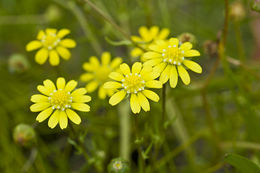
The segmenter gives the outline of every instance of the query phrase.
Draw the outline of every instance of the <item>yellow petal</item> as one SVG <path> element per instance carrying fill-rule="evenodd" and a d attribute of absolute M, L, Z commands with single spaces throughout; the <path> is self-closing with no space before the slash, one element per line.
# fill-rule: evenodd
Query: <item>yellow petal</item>
<path fill-rule="evenodd" d="M 191 70 L 197 73 L 202 73 L 202 69 L 200 65 L 195 62 L 189 60 L 185 60 L 184 59 L 183 64 Z"/>
<path fill-rule="evenodd" d="M 45 36 L 45 32 L 42 30 L 40 30 L 37 36 L 38 41 L 39 40 L 42 40 Z"/>
<path fill-rule="evenodd" d="M 145 112 L 150 111 L 150 106 L 149 102 L 145 96 L 144 96 L 140 91 L 137 95 L 139 102 L 144 111 L 147 111 Z"/>
<path fill-rule="evenodd" d="M 56 34 L 57 30 L 57 29 L 52 28 L 48 28 L 45 30 L 47 34 Z"/>
<path fill-rule="evenodd" d="M 152 26 L 150 29 L 150 38 L 153 39 L 156 37 L 159 31 L 159 27 L 157 26 Z"/>
<path fill-rule="evenodd" d="M 80 88 L 75 90 L 70 94 L 74 97 L 83 95 L 87 93 L 87 90 L 84 88 Z"/>
<path fill-rule="evenodd" d="M 50 108 L 46 109 L 40 113 L 38 115 L 36 118 L 36 119 L 38 122 L 42 122 L 48 118 L 51 114 L 52 114 L 53 110 L 51 106 Z"/>
<path fill-rule="evenodd" d="M 77 84 L 78 83 L 74 80 L 71 80 L 66 84 L 65 89 L 66 91 L 70 92 L 76 88 Z"/>
<path fill-rule="evenodd" d="M 74 108 L 76 110 L 84 112 L 89 112 L 90 110 L 90 106 L 86 104 L 82 103 L 73 103 L 71 104 L 72 108 Z"/>
<path fill-rule="evenodd" d="M 45 96 L 40 94 L 36 94 L 31 96 L 31 101 L 36 103 L 37 102 L 48 102 L 48 97 Z"/>
<path fill-rule="evenodd" d="M 58 54 L 55 50 L 51 50 L 53 51 L 50 51 L 50 56 L 49 60 L 51 65 L 53 66 L 57 66 L 59 63 L 60 62 Z"/>
<path fill-rule="evenodd" d="M 51 92 L 50 90 L 45 87 L 41 85 L 38 85 L 37 88 L 38 91 L 45 95 L 49 96 Z"/>
<path fill-rule="evenodd" d="M 124 76 L 121 74 L 117 72 L 112 72 L 109 74 L 109 78 L 110 78 L 117 81 L 122 81 L 123 78 L 124 80 Z"/>
<path fill-rule="evenodd" d="M 76 42 L 74 40 L 70 39 L 65 39 L 61 40 L 59 44 L 64 47 L 69 48 L 74 48 L 76 46 Z"/>
<path fill-rule="evenodd" d="M 49 119 L 48 124 L 49 127 L 53 129 L 58 123 L 59 121 L 59 117 L 60 111 L 58 110 L 56 110 L 51 116 Z"/>
<path fill-rule="evenodd" d="M 94 75 L 90 73 L 85 73 L 80 76 L 80 80 L 84 82 L 87 82 L 94 78 Z"/>
<path fill-rule="evenodd" d="M 162 62 L 162 58 L 155 58 L 157 59 L 152 59 L 145 62 L 144 65 L 144 66 L 148 66 L 146 65 L 150 66 L 154 66 L 161 63 Z"/>
<path fill-rule="evenodd" d="M 66 83 L 64 78 L 63 77 L 59 77 L 56 82 L 57 88 L 60 89 L 64 89 Z"/>
<path fill-rule="evenodd" d="M 167 82 L 170 77 L 170 74 L 172 65 L 167 65 L 167 66 L 161 74 L 159 79 L 163 84 Z"/>
<path fill-rule="evenodd" d="M 70 33 L 70 30 L 68 29 L 62 29 L 58 31 L 57 35 L 59 38 L 63 38 L 64 37 Z"/>
<path fill-rule="evenodd" d="M 49 102 L 38 102 L 40 103 L 36 103 L 30 106 L 30 110 L 33 112 L 39 112 L 51 106 Z"/>
<path fill-rule="evenodd" d="M 39 41 L 33 41 L 29 42 L 26 46 L 26 50 L 28 51 L 31 51 L 39 48 L 42 47 L 42 43 Z"/>
<path fill-rule="evenodd" d="M 86 85 L 86 87 L 87 91 L 91 93 L 92 92 L 96 90 L 99 84 L 97 81 L 93 81 L 89 83 Z"/>
<path fill-rule="evenodd" d="M 178 75 L 177 71 L 176 66 L 172 66 L 170 74 L 170 86 L 173 88 L 175 88 L 177 84 L 178 80 Z"/>
<path fill-rule="evenodd" d="M 139 101 L 136 94 L 131 94 L 130 101 L 130 105 L 131 109 L 134 114 L 139 113 L 141 109 L 139 102 Z"/>
<path fill-rule="evenodd" d="M 126 75 L 130 73 L 130 69 L 128 65 L 125 63 L 124 63 L 120 65 L 120 69 L 124 75 Z"/>
<path fill-rule="evenodd" d="M 187 51 L 191 49 L 192 48 L 192 44 L 190 42 L 186 42 L 182 44 L 181 43 L 180 49 Z"/>
<path fill-rule="evenodd" d="M 154 66 L 153 70 L 157 73 L 161 73 L 165 68 L 167 64 L 168 63 L 163 62 L 159 64 L 155 66 Z"/>
<path fill-rule="evenodd" d="M 91 101 L 91 97 L 86 95 L 81 95 L 73 97 L 73 102 L 75 102 L 82 103 Z"/>
<path fill-rule="evenodd" d="M 139 34 L 140 34 L 142 38 L 146 40 L 149 39 L 149 35 L 147 27 L 143 26 L 142 25 L 139 29 Z"/>
<path fill-rule="evenodd" d="M 35 60 L 38 64 L 42 64 L 45 63 L 48 57 L 48 50 L 45 48 L 40 49 L 38 52 L 37 52 L 35 56 Z"/>
<path fill-rule="evenodd" d="M 132 67 L 132 73 L 135 74 L 135 73 L 139 74 L 142 68 L 142 63 L 139 62 L 135 62 Z"/>
<path fill-rule="evenodd" d="M 91 56 L 89 60 L 92 65 L 92 66 L 97 67 L 101 66 L 100 65 L 98 58 L 94 56 Z"/>
<path fill-rule="evenodd" d="M 71 55 L 70 51 L 66 48 L 60 46 L 59 45 L 56 49 L 58 53 L 62 58 L 66 60 L 70 59 Z"/>
<path fill-rule="evenodd" d="M 135 42 L 141 42 L 142 40 L 140 37 L 136 36 L 131 36 L 131 39 Z"/>
<path fill-rule="evenodd" d="M 53 92 L 56 88 L 54 84 L 51 80 L 47 79 L 48 80 L 44 80 L 43 85 L 44 83 L 45 88 L 49 90 L 51 92 Z"/>
<path fill-rule="evenodd" d="M 112 67 L 110 68 L 117 68 L 119 65 L 120 64 L 122 63 L 122 58 L 118 57 L 117 57 L 113 59 L 110 66 Z"/>
<path fill-rule="evenodd" d="M 177 66 L 178 72 L 180 77 L 185 85 L 188 85 L 190 82 L 190 77 L 188 73 L 185 68 L 181 65 L 179 66 Z"/>
<path fill-rule="evenodd" d="M 123 100 L 126 94 L 127 93 L 123 90 L 122 90 L 118 92 L 117 92 L 111 96 L 111 98 L 109 100 L 109 104 L 111 104 L 113 106 L 117 104 Z"/>
<path fill-rule="evenodd" d="M 179 40 L 176 38 L 170 38 L 169 43 L 171 46 L 174 45 L 178 46 L 179 44 Z"/>
<path fill-rule="evenodd" d="M 145 53 L 144 53 L 143 57 L 148 60 L 148 59 L 152 59 L 161 57 L 162 55 L 156 52 L 147 52 Z"/>
<path fill-rule="evenodd" d="M 108 65 L 110 62 L 111 56 L 109 52 L 104 52 L 101 57 L 102 64 L 104 65 Z"/>
<path fill-rule="evenodd" d="M 122 84 L 117 82 L 112 81 L 108 81 L 110 82 L 106 82 L 104 85 L 104 88 L 109 89 L 115 89 L 122 88 Z"/>
<path fill-rule="evenodd" d="M 187 57 L 201 56 L 200 55 L 200 53 L 196 50 L 190 49 L 192 50 L 185 51 L 185 52 L 184 56 Z"/>
<path fill-rule="evenodd" d="M 153 80 L 151 81 L 147 81 L 145 84 L 146 87 L 151 88 L 162 88 L 162 82 L 161 81 Z"/>
<path fill-rule="evenodd" d="M 159 97 L 155 92 L 148 90 L 143 90 L 142 92 L 146 97 L 155 102 L 158 102 L 159 101 Z"/>
<path fill-rule="evenodd" d="M 60 111 L 59 122 L 59 124 L 61 129 L 65 129 L 67 127 L 68 121 L 67 115 L 66 115 L 65 111 Z"/>
<path fill-rule="evenodd" d="M 82 66 L 85 71 L 95 71 L 96 67 L 95 68 L 92 64 L 85 62 L 85 64 L 84 62 Z"/>
<path fill-rule="evenodd" d="M 130 52 L 132 53 L 130 53 L 132 57 L 137 57 L 142 55 L 143 53 L 143 51 L 139 48 L 135 48 Z"/>
<path fill-rule="evenodd" d="M 81 119 L 79 115 L 77 113 L 70 109 L 66 109 L 66 113 L 69 118 L 72 122 L 76 124 L 80 124 L 81 123 Z"/>
<path fill-rule="evenodd" d="M 106 90 L 102 87 L 104 86 L 100 86 L 98 91 L 98 95 L 100 99 L 105 99 L 106 97 Z"/>
<path fill-rule="evenodd" d="M 163 40 L 163 39 L 167 38 L 170 32 L 169 29 L 165 28 L 163 28 L 160 32 L 158 38 L 159 39 Z"/>

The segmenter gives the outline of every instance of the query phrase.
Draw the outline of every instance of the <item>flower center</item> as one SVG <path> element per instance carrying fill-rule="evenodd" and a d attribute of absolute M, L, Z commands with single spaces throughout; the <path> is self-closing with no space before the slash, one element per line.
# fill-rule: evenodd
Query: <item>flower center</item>
<path fill-rule="evenodd" d="M 110 75 L 111 69 L 107 66 L 99 66 L 101 67 L 97 69 L 95 73 L 97 80 L 101 82 L 102 83 L 106 82 L 109 78 L 108 77 L 109 73 Z"/>
<path fill-rule="evenodd" d="M 183 63 L 184 57 L 184 52 L 185 54 L 184 50 L 182 50 L 175 45 L 170 45 L 166 48 L 168 49 L 163 49 L 162 58 L 163 56 L 163 61 L 168 63 L 171 64 L 177 65 L 181 65 L 182 61 Z"/>
<path fill-rule="evenodd" d="M 122 165 L 121 161 L 116 161 L 113 165 L 114 168 L 118 170 L 122 169 Z"/>
<path fill-rule="evenodd" d="M 56 47 L 60 41 L 60 40 L 57 36 L 57 35 L 53 33 L 48 33 L 50 34 L 45 35 L 42 40 L 41 40 L 44 46 L 45 47 L 49 49 L 50 50 Z"/>
<path fill-rule="evenodd" d="M 63 112 L 66 108 L 70 108 L 71 106 L 72 101 L 72 97 L 70 92 L 66 92 L 64 89 L 58 89 L 60 90 L 55 90 L 50 94 L 51 96 L 49 98 L 51 104 L 53 109 L 61 109 Z"/>
<path fill-rule="evenodd" d="M 136 73 L 134 74 L 130 73 L 129 75 L 125 75 L 125 77 L 126 78 L 122 79 L 122 85 L 127 92 L 128 93 L 136 93 L 140 91 L 144 90 L 145 85 L 145 81 L 142 79 L 141 75 Z"/>

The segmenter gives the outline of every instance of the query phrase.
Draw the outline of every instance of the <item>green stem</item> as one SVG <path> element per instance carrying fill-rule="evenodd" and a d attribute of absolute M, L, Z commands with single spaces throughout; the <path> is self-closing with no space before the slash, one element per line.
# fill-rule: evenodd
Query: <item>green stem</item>
<path fill-rule="evenodd" d="M 162 127 L 164 123 L 165 122 L 165 118 L 166 106 L 166 84 L 164 84 L 162 90 Z"/>
<path fill-rule="evenodd" d="M 124 159 L 129 160 L 130 146 L 130 111 L 129 104 L 126 100 L 125 102 L 121 103 L 119 107 L 119 111 L 120 125 L 120 156 Z"/>
<path fill-rule="evenodd" d="M 135 119 L 134 125 L 135 123 L 135 129 L 136 141 L 139 141 L 137 145 L 138 145 L 138 159 L 139 173 L 143 173 L 144 171 L 144 160 L 142 156 L 142 151 L 140 139 L 141 139 L 140 137 L 138 125 L 138 115 L 134 115 L 134 121 Z"/>
<path fill-rule="evenodd" d="M 239 54 L 239 58 L 241 62 L 244 62 L 245 60 L 245 54 L 243 42 L 241 33 L 240 28 L 240 24 L 239 22 L 235 22 L 234 24 L 236 39 L 238 52 Z"/>

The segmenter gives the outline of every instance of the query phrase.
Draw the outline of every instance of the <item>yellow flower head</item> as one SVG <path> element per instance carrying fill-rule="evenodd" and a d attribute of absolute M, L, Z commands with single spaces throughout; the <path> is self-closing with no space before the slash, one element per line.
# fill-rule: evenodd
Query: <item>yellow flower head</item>
<path fill-rule="evenodd" d="M 56 66 L 58 65 L 60 61 L 59 56 L 66 60 L 70 59 L 71 55 L 70 51 L 66 48 L 73 48 L 76 46 L 76 42 L 73 40 L 68 38 L 64 39 L 63 38 L 70 33 L 70 30 L 66 29 L 61 29 L 61 30 L 57 32 L 57 30 L 48 28 L 44 31 L 42 30 L 38 33 L 37 40 L 32 41 L 27 44 L 26 46 L 26 50 L 28 51 L 32 51 L 41 48 L 37 52 L 35 56 L 35 61 L 39 64 L 44 64 L 49 56 L 49 61 L 52 66 Z"/>
<path fill-rule="evenodd" d="M 139 45 L 145 49 L 149 49 L 147 48 L 157 40 L 163 40 L 167 38 L 170 32 L 169 29 L 165 28 L 163 28 L 160 32 L 159 27 L 155 26 L 154 26 L 149 29 L 147 27 L 143 26 L 142 25 L 139 29 L 139 32 L 140 36 L 133 36 L 131 37 L 134 42 L 140 43 Z M 131 52 L 131 56 L 133 57 L 137 57 L 140 56 L 144 53 L 142 49 L 138 48 L 134 48 Z"/>
<path fill-rule="evenodd" d="M 191 57 L 200 56 L 200 53 L 196 50 L 192 49 L 192 43 L 188 42 L 181 44 L 177 38 L 172 38 L 167 41 L 162 41 L 162 40 L 155 42 L 157 43 L 149 47 L 150 51 L 145 53 L 143 56 L 145 60 L 144 66 L 146 65 L 153 66 L 155 71 L 161 74 L 159 79 L 162 83 L 166 83 L 169 79 L 171 88 L 176 88 L 178 80 L 179 75 L 185 85 L 188 85 L 190 82 L 190 77 L 185 67 L 189 68 L 191 70 L 197 73 L 202 73 L 202 69 L 200 65 L 188 59 Z"/>
<path fill-rule="evenodd" d="M 86 112 L 90 112 L 90 106 L 84 103 L 90 101 L 91 97 L 86 95 L 86 89 L 84 88 L 75 89 L 77 85 L 77 82 L 73 80 L 69 81 L 66 85 L 65 79 L 61 77 L 58 78 L 56 83 L 57 87 L 55 85 L 52 81 L 47 79 L 43 83 L 43 85 L 40 85 L 36 88 L 43 94 L 36 94 L 31 97 L 31 101 L 36 104 L 31 105 L 30 110 L 33 112 L 40 112 L 37 117 L 36 120 L 40 122 L 45 121 L 49 116 L 48 127 L 53 128 L 59 123 L 61 129 L 66 128 L 68 123 L 68 118 L 76 124 L 81 124 L 81 119 L 77 113 L 72 110 L 73 109 L 80 111 Z"/>
<path fill-rule="evenodd" d="M 83 69 L 87 71 L 86 73 L 82 74 L 80 78 L 83 82 L 87 82 L 86 88 L 88 92 L 92 92 L 96 90 L 99 86 L 98 94 L 99 98 L 104 99 L 105 99 L 107 95 L 110 96 L 114 93 L 114 90 L 110 89 L 104 89 L 103 84 L 109 80 L 108 76 L 111 72 L 116 70 L 119 66 L 122 61 L 123 60 L 119 57 L 116 58 L 111 61 L 111 56 L 109 52 L 104 52 L 101 57 L 101 62 L 99 62 L 98 58 L 94 56 L 90 57 L 90 61 L 83 64 Z"/>
<path fill-rule="evenodd" d="M 118 90 L 115 94 L 110 97 L 109 103 L 113 106 L 117 104 L 123 100 L 128 93 L 130 96 L 130 105 L 133 113 L 140 113 L 141 108 L 145 111 L 150 111 L 150 106 L 147 97 L 153 101 L 158 102 L 160 97 L 155 93 L 147 88 L 162 88 L 162 82 L 155 80 L 160 74 L 154 72 L 151 66 L 142 66 L 141 62 L 137 62 L 133 64 L 131 71 L 128 65 L 124 63 L 120 65 L 120 71 L 109 73 L 109 77 L 116 81 L 110 81 L 105 83 L 103 87 L 110 89 L 116 89 Z"/>

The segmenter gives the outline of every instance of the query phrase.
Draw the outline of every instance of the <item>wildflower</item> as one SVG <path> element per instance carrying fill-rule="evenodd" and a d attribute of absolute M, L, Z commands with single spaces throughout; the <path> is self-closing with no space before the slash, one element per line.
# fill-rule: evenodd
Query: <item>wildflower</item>
<path fill-rule="evenodd" d="M 143 26 L 142 25 L 139 29 L 140 38 L 139 36 L 133 36 L 131 37 L 134 42 L 139 43 L 141 44 L 139 44 L 142 48 L 146 49 L 157 40 L 163 40 L 167 38 L 170 32 L 169 29 L 165 28 L 163 28 L 160 32 L 159 27 L 155 26 L 154 26 L 149 29 L 147 27 Z M 137 47 L 131 51 L 131 56 L 133 57 L 137 57 L 143 55 L 143 50 Z"/>
<path fill-rule="evenodd" d="M 149 111 L 150 109 L 149 101 L 146 99 L 148 98 L 155 102 L 159 102 L 159 97 L 156 93 L 146 88 L 162 88 L 162 82 L 153 79 L 158 78 L 159 74 L 158 73 L 154 73 L 151 66 L 145 66 L 144 68 L 140 62 L 133 63 L 132 69 L 131 71 L 128 65 L 124 63 L 120 65 L 120 72 L 113 72 L 109 74 L 109 77 L 116 81 L 110 81 L 105 83 L 104 86 L 105 88 L 114 89 L 119 89 L 116 93 L 111 96 L 109 103 L 113 106 L 117 104 L 123 100 L 127 94 L 130 94 L 130 105 L 133 113 L 139 113 L 141 108 L 145 111 Z"/>
<path fill-rule="evenodd" d="M 35 61 L 39 64 L 44 64 L 49 56 L 49 61 L 52 66 L 56 66 L 60 64 L 60 60 L 59 56 L 66 60 L 70 59 L 71 55 L 70 51 L 66 48 L 73 48 L 76 46 L 76 42 L 74 40 L 66 38 L 64 40 L 63 38 L 70 33 L 70 30 L 66 29 L 61 29 L 61 30 L 57 32 L 57 30 L 48 28 L 44 31 L 42 30 L 38 33 L 37 40 L 32 41 L 27 44 L 26 46 L 26 50 L 28 51 L 32 51 L 40 48 L 36 54 L 35 57 Z"/>
<path fill-rule="evenodd" d="M 98 95 L 100 99 L 105 99 L 107 95 L 110 96 L 115 92 L 111 89 L 104 89 L 103 84 L 109 80 L 108 76 L 111 72 L 116 70 L 122 61 L 123 60 L 119 57 L 116 58 L 111 61 L 110 62 L 111 56 L 112 55 L 108 52 L 104 52 L 101 57 L 101 62 L 99 62 L 98 58 L 94 56 L 90 57 L 90 61 L 83 64 L 83 69 L 88 71 L 80 76 L 81 81 L 86 82 L 87 82 L 86 88 L 88 92 L 93 92 L 99 87 L 98 91 Z"/>
<path fill-rule="evenodd" d="M 73 80 L 69 81 L 66 85 L 65 79 L 61 77 L 56 81 L 57 88 L 52 81 L 47 79 L 43 83 L 43 85 L 40 85 L 36 88 L 43 94 L 36 94 L 31 97 L 31 101 L 35 103 L 29 108 L 33 112 L 40 112 L 35 120 L 41 122 L 50 117 L 48 123 L 49 128 L 53 128 L 59 123 L 61 129 L 66 128 L 68 123 L 68 118 L 75 124 L 81 124 L 81 119 L 77 113 L 72 110 L 73 109 L 84 112 L 90 112 L 90 106 L 84 103 L 90 101 L 91 97 L 86 95 L 86 89 L 84 88 L 75 89 L 77 85 L 77 82 Z"/>
<path fill-rule="evenodd" d="M 111 161 L 108 166 L 108 172 L 111 173 L 126 173 L 130 172 L 129 163 L 129 162 L 124 159 L 120 158 L 116 158 L 112 160 Z"/>
<path fill-rule="evenodd" d="M 230 17 L 235 21 L 242 21 L 246 16 L 246 11 L 244 6 L 242 2 L 240 1 L 234 1 L 230 6 Z"/>
<path fill-rule="evenodd" d="M 192 48 L 192 44 L 188 42 L 182 43 L 184 44 L 179 44 L 179 40 L 176 38 L 172 38 L 167 41 L 157 41 L 156 44 L 150 46 L 151 51 L 148 52 L 144 54 L 144 57 L 146 61 L 143 66 L 149 65 L 153 66 L 155 71 L 161 74 L 159 79 L 162 83 L 166 83 L 169 79 L 171 88 L 175 88 L 177 84 L 178 80 L 179 75 L 185 85 L 188 85 L 190 82 L 190 77 L 187 71 L 184 67 L 185 66 L 191 70 L 197 73 L 201 73 L 202 69 L 200 65 L 188 59 L 188 58 L 196 56 L 200 56 L 200 53 L 196 50 L 190 48 Z"/>
<path fill-rule="evenodd" d="M 11 72 L 15 72 L 20 73 L 24 72 L 29 69 L 30 65 L 26 57 L 22 54 L 12 54 L 8 60 L 8 63 L 9 69 Z"/>

